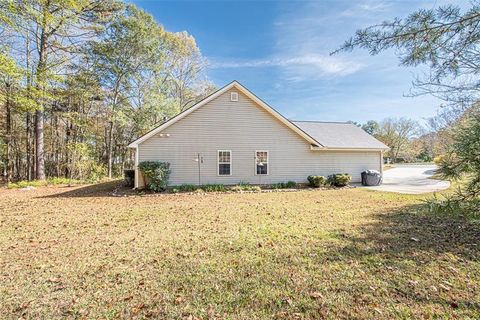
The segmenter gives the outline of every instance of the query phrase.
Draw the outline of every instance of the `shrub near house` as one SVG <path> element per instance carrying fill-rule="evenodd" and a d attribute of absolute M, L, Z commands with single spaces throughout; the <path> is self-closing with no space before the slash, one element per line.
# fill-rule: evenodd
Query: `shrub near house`
<path fill-rule="evenodd" d="M 313 187 L 317 188 L 326 184 L 327 181 L 325 177 L 323 176 L 318 176 L 310 175 L 312 176 L 308 176 L 307 179 L 309 183 L 310 186 Z"/>
<path fill-rule="evenodd" d="M 146 185 L 147 189 L 158 192 L 159 191 L 164 191 L 167 189 L 169 180 L 170 172 L 170 165 L 168 162 L 152 161 L 145 161 L 139 163 L 139 169 L 143 174 L 146 181 Z"/>
<path fill-rule="evenodd" d="M 328 177 L 328 183 L 333 186 L 338 187 L 343 187 L 348 185 L 352 178 L 351 175 L 344 173 L 346 174 L 333 174 L 329 176 Z"/>

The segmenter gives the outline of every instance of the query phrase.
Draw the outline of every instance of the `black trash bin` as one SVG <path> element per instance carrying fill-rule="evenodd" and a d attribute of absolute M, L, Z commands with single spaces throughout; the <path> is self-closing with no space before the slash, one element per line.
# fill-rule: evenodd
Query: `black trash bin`
<path fill-rule="evenodd" d="M 124 181 L 126 186 L 129 187 L 133 188 L 134 187 L 135 177 L 135 170 L 130 169 L 128 170 L 124 170 Z"/>
<path fill-rule="evenodd" d="M 361 175 L 362 185 L 367 186 L 376 186 L 380 185 L 382 181 L 382 177 L 381 173 L 375 170 L 367 170 L 361 173 Z"/>

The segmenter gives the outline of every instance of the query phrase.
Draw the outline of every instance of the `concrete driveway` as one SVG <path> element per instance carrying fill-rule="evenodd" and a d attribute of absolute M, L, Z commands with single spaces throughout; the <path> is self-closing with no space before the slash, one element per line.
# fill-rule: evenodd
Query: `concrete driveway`
<path fill-rule="evenodd" d="M 384 171 L 383 182 L 381 186 L 371 187 L 364 187 L 372 190 L 376 190 L 390 192 L 394 192 L 406 194 L 419 194 L 432 192 L 446 189 L 450 186 L 450 182 L 441 180 L 437 180 L 429 178 L 436 172 L 434 171 L 438 168 L 435 165 L 403 165 Z"/>

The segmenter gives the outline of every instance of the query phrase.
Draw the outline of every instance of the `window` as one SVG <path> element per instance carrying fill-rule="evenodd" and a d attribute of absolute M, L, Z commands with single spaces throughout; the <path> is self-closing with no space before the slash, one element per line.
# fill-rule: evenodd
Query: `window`
<path fill-rule="evenodd" d="M 269 162 L 268 155 L 268 151 L 256 151 L 255 159 L 256 161 L 256 174 L 259 175 L 268 175 L 268 160 Z"/>
<path fill-rule="evenodd" d="M 231 101 L 238 101 L 238 93 L 236 92 L 231 92 Z"/>
<path fill-rule="evenodd" d="M 231 151 L 227 150 L 219 150 L 218 153 L 218 175 L 223 176 L 230 176 L 231 174 Z"/>

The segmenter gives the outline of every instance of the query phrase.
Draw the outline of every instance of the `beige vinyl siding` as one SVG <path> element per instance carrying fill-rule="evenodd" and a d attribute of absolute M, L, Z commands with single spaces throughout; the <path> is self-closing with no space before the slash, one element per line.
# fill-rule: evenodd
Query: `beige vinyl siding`
<path fill-rule="evenodd" d="M 312 151 L 308 142 L 283 124 L 241 92 L 231 89 L 167 128 L 163 131 L 139 144 L 139 161 L 156 160 L 170 162 L 171 168 L 170 185 L 178 185 L 186 183 L 198 184 L 198 163 L 194 161 L 199 152 L 202 158 L 200 180 L 201 184 L 209 183 L 236 184 L 241 181 L 253 184 L 263 184 L 287 181 L 305 182 L 308 174 L 327 175 L 334 173 L 351 173 L 355 182 L 360 181 L 360 172 L 367 169 L 381 170 L 380 152 L 376 151 L 349 152 L 339 151 Z M 232 163 L 230 176 L 219 176 L 217 165 L 217 150 L 231 150 Z M 269 150 L 268 175 L 255 175 L 255 154 L 255 150 Z M 229 101 L 231 91 L 238 92 L 238 102 Z"/>

